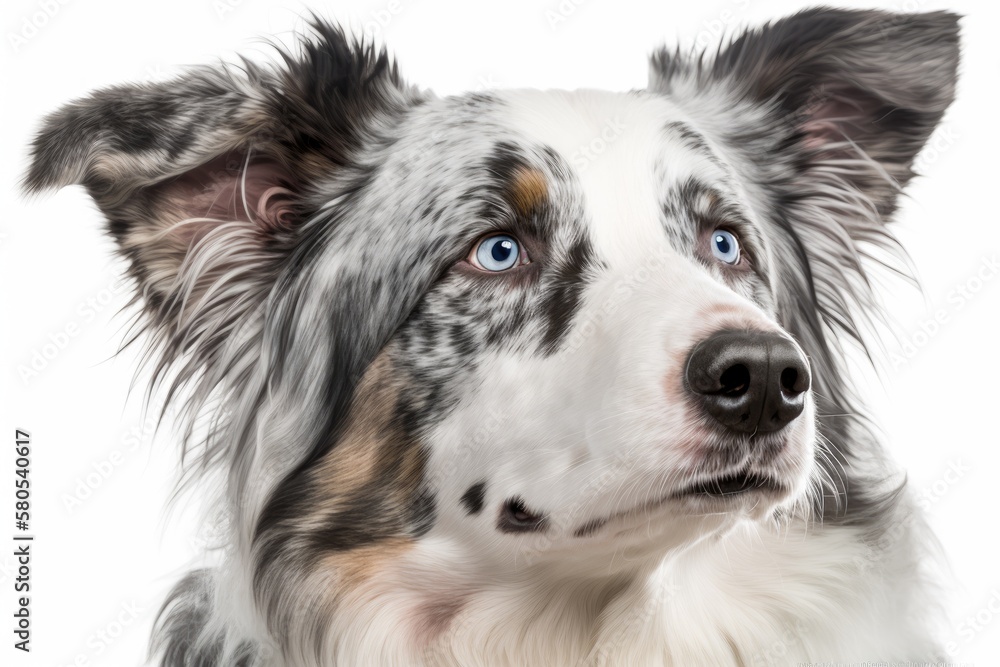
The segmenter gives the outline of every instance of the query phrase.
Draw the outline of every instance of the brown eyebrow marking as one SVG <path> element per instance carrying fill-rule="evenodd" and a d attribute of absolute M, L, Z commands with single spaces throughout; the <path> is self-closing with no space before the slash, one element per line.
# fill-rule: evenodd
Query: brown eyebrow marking
<path fill-rule="evenodd" d="M 511 204 L 518 215 L 529 215 L 545 202 L 548 196 L 548 184 L 544 175 L 540 170 L 526 166 L 518 166 L 513 174 L 508 189 Z"/>

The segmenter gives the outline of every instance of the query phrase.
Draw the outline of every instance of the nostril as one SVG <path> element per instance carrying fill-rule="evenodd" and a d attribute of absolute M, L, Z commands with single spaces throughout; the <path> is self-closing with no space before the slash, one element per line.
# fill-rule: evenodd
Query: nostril
<path fill-rule="evenodd" d="M 723 372 L 720 378 L 720 383 L 721 387 L 718 393 L 727 396 L 740 396 L 746 393 L 749 387 L 751 379 L 751 375 L 749 370 L 744 364 L 737 364 L 730 367 Z"/>
<path fill-rule="evenodd" d="M 778 431 L 797 418 L 806 408 L 806 396 L 812 382 L 809 363 L 796 344 L 785 335 L 774 332 L 744 331 L 720 331 L 700 342 L 691 352 L 686 362 L 684 380 L 687 388 L 696 398 L 708 416 L 732 431 L 751 434 Z"/>
<path fill-rule="evenodd" d="M 780 384 L 782 389 L 785 393 L 796 394 L 801 392 L 796 387 L 799 377 L 798 369 L 790 367 L 783 370 L 780 376 Z"/>

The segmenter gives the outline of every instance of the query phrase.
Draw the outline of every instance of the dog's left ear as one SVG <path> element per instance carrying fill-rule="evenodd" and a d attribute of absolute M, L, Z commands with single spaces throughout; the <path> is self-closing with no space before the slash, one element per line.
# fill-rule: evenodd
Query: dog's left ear
<path fill-rule="evenodd" d="M 913 161 L 954 98 L 959 58 L 959 17 L 946 11 L 910 15 L 820 8 L 805 11 L 738 36 L 715 55 L 689 57 L 664 50 L 653 56 L 650 89 L 668 95 L 689 112 L 692 122 L 739 166 L 747 187 L 754 189 L 758 213 L 771 230 L 773 256 L 780 257 L 772 283 L 779 322 L 802 343 L 817 370 L 813 375 L 822 411 L 833 413 L 850 412 L 849 399 L 841 395 L 837 378 L 843 371 L 842 340 L 853 339 L 865 347 L 865 322 L 877 304 L 863 260 L 878 246 L 896 247 L 885 223 L 894 210 L 901 188 L 913 177 Z M 891 254 L 878 253 L 876 260 L 884 263 Z"/>
<path fill-rule="evenodd" d="M 945 12 L 909 15 L 819 8 L 805 11 L 737 37 L 712 60 L 691 60 L 664 50 L 653 56 L 650 88 L 682 98 L 699 97 L 698 111 L 709 113 L 708 123 L 719 130 L 724 141 L 747 150 L 754 163 L 769 171 L 764 178 L 793 179 L 813 169 L 837 170 L 837 174 L 866 197 L 883 215 L 891 212 L 899 188 L 910 179 L 912 162 L 954 98 L 959 51 L 958 16 Z"/>

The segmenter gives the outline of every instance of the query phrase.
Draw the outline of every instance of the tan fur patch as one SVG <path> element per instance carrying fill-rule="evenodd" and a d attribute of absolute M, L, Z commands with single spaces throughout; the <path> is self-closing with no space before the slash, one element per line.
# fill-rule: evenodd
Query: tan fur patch
<path fill-rule="evenodd" d="M 379 440 L 384 440 L 386 432 L 398 394 L 398 388 L 394 384 L 391 371 L 391 365 L 385 356 L 381 355 L 371 365 L 358 386 L 344 436 L 323 460 L 317 472 L 323 487 L 329 495 L 327 500 L 334 503 L 337 497 L 343 497 L 359 490 L 376 476 L 379 457 Z M 333 509 L 329 504 L 323 509 Z"/>
<path fill-rule="evenodd" d="M 515 173 L 511 185 L 510 191 L 511 201 L 517 213 L 525 216 L 530 213 L 544 202 L 548 195 L 548 186 L 544 175 L 537 169 L 521 167 Z"/>
<path fill-rule="evenodd" d="M 371 545 L 348 551 L 331 554 L 323 559 L 321 567 L 337 573 L 338 586 L 342 589 L 353 590 L 372 578 L 390 562 L 398 558 L 413 546 L 413 539 L 399 537 L 387 540 Z"/>
<path fill-rule="evenodd" d="M 393 421 L 399 393 L 403 388 L 395 376 L 387 354 L 382 354 L 373 362 L 359 384 L 348 419 L 344 434 L 311 474 L 317 483 L 309 516 L 303 517 L 303 524 L 314 530 L 323 528 L 328 518 L 343 512 L 345 521 L 356 519 L 367 510 L 373 512 L 370 527 L 375 541 L 358 547 L 332 553 L 323 559 L 324 566 L 334 569 L 343 586 L 352 587 L 369 578 L 384 564 L 396 558 L 413 544 L 412 538 L 406 536 L 412 508 L 424 477 L 425 453 L 422 447 L 397 428 Z M 366 523 L 354 524 L 354 530 L 365 530 Z"/>

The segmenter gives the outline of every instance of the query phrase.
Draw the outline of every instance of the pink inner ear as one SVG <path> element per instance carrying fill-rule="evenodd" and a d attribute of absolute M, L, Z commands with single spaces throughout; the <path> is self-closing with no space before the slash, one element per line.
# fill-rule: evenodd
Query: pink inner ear
<path fill-rule="evenodd" d="M 225 222 L 240 221 L 254 224 L 265 232 L 289 227 L 294 221 L 294 192 L 291 186 L 293 180 L 279 164 L 273 161 L 265 160 L 247 162 L 245 157 L 239 158 L 228 157 L 216 159 L 169 182 L 157 186 L 174 205 L 179 207 L 192 222 L 202 219 Z"/>
<path fill-rule="evenodd" d="M 854 139 L 873 118 L 875 102 L 860 91 L 846 88 L 822 90 L 806 108 L 805 119 L 801 127 L 804 134 L 803 146 L 810 149 L 819 149 L 844 142 L 848 139 Z"/>

